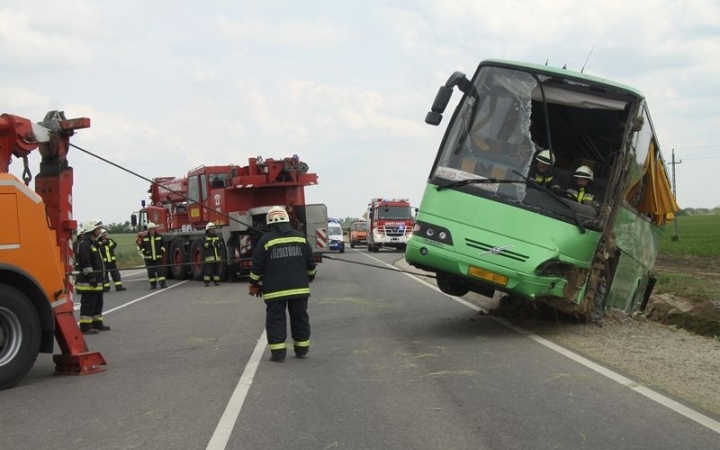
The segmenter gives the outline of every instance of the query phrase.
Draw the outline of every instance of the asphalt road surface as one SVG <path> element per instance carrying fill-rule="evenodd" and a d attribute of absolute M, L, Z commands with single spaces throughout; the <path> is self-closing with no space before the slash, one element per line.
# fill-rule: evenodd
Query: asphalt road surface
<path fill-rule="evenodd" d="M 312 330 L 309 358 L 300 361 L 290 355 L 284 363 L 271 363 L 264 335 L 264 302 L 248 296 L 246 282 L 206 287 L 199 281 L 170 281 L 168 289 L 151 291 L 143 272 L 124 273 L 126 292 L 105 294 L 106 322 L 113 330 L 85 337 L 91 350 L 100 351 L 108 363 L 106 372 L 83 376 L 53 376 L 52 356 L 42 354 L 27 378 L 15 388 L 0 392 L 0 449 L 336 449 L 696 449 L 720 449 L 720 425 L 717 418 L 631 383 L 580 360 L 497 320 L 477 314 L 471 305 L 443 294 L 412 276 L 389 269 L 401 252 L 368 253 L 364 248 L 348 249 L 319 265 L 309 308 Z M 377 265 L 380 269 L 350 262 Z"/>

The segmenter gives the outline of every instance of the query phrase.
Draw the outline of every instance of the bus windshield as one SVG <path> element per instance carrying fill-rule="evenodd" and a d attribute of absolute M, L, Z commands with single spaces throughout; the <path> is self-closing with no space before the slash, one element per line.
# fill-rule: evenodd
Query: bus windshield
<path fill-rule="evenodd" d="M 606 188 L 614 156 L 622 146 L 624 129 L 631 97 L 616 91 L 604 91 L 588 83 L 518 69 L 484 66 L 476 73 L 472 87 L 459 104 L 431 174 L 430 181 L 440 188 L 451 186 L 471 195 L 484 196 L 566 220 L 574 220 L 578 214 L 588 219 L 596 218 Z M 551 199 L 552 192 L 534 184 L 532 171 L 535 155 L 546 149 L 551 150 L 556 184 L 564 189 L 572 186 L 574 171 L 583 165 L 594 169 L 596 202 L 589 206 L 559 198 Z"/>

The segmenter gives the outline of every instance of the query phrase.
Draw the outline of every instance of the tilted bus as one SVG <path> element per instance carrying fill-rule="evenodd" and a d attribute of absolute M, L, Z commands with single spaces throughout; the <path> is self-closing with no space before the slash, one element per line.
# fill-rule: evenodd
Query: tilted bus
<path fill-rule="evenodd" d="M 540 65 L 498 60 L 482 61 L 471 79 L 456 71 L 440 89 L 425 122 L 437 126 L 456 86 L 462 93 L 432 165 L 405 258 L 409 264 L 436 273 L 438 286 L 445 293 L 460 296 L 472 291 L 491 297 L 498 290 L 530 301 L 541 301 L 563 311 L 596 315 L 611 307 L 630 311 L 647 299 L 654 283 L 652 268 L 657 255 L 660 233 L 678 208 L 669 186 L 667 174 L 644 95 L 630 86 L 578 72 Z M 528 176 L 537 153 L 548 149 L 553 156 L 551 168 L 559 183 L 573 182 L 575 169 L 582 166 L 591 168 L 596 196 L 589 205 L 563 196 L 564 190 L 544 187 Z"/>

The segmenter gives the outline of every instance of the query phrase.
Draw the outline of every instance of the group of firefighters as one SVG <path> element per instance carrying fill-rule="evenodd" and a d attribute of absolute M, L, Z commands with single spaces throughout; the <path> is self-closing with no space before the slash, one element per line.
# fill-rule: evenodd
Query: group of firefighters
<path fill-rule="evenodd" d="M 286 310 L 290 317 L 290 327 L 295 357 L 306 358 L 310 343 L 310 324 L 307 310 L 310 293 L 309 283 L 313 281 L 316 271 L 312 248 L 303 234 L 292 227 L 288 213 L 281 206 L 272 206 L 266 214 L 266 223 L 270 230 L 258 242 L 253 253 L 249 284 L 249 295 L 264 298 L 266 306 L 266 332 L 272 361 L 283 362 L 286 356 L 287 323 Z M 83 334 L 94 334 L 111 329 L 103 321 L 103 293 L 110 290 L 109 276 L 113 279 L 117 291 L 125 291 L 116 264 L 115 249 L 117 245 L 107 234 L 101 221 L 93 219 L 86 222 L 80 227 L 76 244 L 76 291 L 81 295 L 80 328 Z M 150 221 L 147 225 L 147 233 L 138 243 L 138 249 L 145 262 L 151 289 L 167 287 L 164 272 L 158 270 L 163 263 L 165 252 L 162 236 L 158 233 L 156 224 Z M 204 255 L 203 282 L 207 287 L 211 280 L 216 287 L 220 284 L 220 267 L 222 263 L 221 240 L 216 234 L 216 225 L 211 222 L 206 225 L 203 245 Z"/>

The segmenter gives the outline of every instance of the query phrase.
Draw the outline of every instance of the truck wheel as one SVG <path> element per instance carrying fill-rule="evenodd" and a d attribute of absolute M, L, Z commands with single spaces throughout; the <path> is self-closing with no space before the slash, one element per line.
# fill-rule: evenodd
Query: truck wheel
<path fill-rule="evenodd" d="M 171 269 L 173 276 L 176 280 L 182 280 L 186 278 L 188 274 L 188 256 L 185 250 L 183 241 L 179 239 L 174 239 L 170 247 L 170 259 Z"/>
<path fill-rule="evenodd" d="M 202 242 L 198 240 L 192 241 L 190 246 L 189 257 L 190 269 L 193 279 L 198 280 L 202 280 L 203 276 L 203 263 L 204 259 Z"/>
<path fill-rule="evenodd" d="M 39 352 L 41 331 L 40 323 L 38 315 L 27 296 L 14 287 L 0 283 L 0 390 L 9 388 L 15 385 L 29 372 L 36 360 Z"/>

